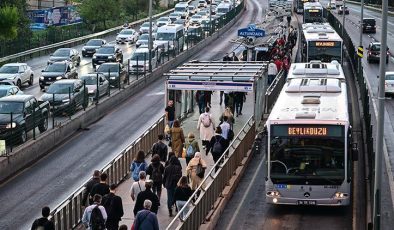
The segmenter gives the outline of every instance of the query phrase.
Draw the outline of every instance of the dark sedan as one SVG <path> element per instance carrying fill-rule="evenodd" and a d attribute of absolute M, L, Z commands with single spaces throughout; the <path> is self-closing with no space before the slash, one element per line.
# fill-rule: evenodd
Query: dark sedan
<path fill-rule="evenodd" d="M 54 63 L 54 62 L 65 61 L 71 62 L 73 65 L 74 66 L 79 66 L 81 61 L 81 59 L 78 51 L 72 48 L 59 48 L 61 49 L 57 49 L 53 54 L 51 54 L 49 59 L 47 63 L 48 65 Z"/>
<path fill-rule="evenodd" d="M 98 69 L 97 68 L 97 73 L 103 74 L 108 81 L 109 81 L 110 85 L 114 87 L 118 87 L 122 84 L 127 82 L 127 72 L 121 63 L 105 63 L 101 65 L 100 65 Z"/>
<path fill-rule="evenodd" d="M 381 43 L 379 42 L 371 42 L 368 47 L 367 50 L 368 50 L 367 59 L 368 63 L 370 63 L 373 61 L 377 62 L 378 64 L 380 61 L 381 47 Z M 390 55 L 388 47 L 387 50 L 386 63 L 388 63 L 389 57 Z"/>
<path fill-rule="evenodd" d="M 42 69 L 42 75 L 39 79 L 39 84 L 41 89 L 43 89 L 47 86 L 51 85 L 54 82 L 63 79 L 73 79 L 78 78 L 78 74 L 75 67 L 74 67 L 69 63 L 64 61 L 62 62 L 56 62 L 52 64 L 47 66 L 43 71 Z"/>
<path fill-rule="evenodd" d="M 107 62 L 116 62 L 123 63 L 123 54 L 121 50 L 121 49 L 114 45 L 105 45 L 98 49 L 96 53 L 93 56 L 92 61 L 92 65 L 94 69 L 97 66 L 95 65 L 100 65 Z"/>
<path fill-rule="evenodd" d="M 82 55 L 83 57 L 88 56 L 93 56 L 97 49 L 98 49 L 102 46 L 106 44 L 106 40 L 102 39 L 91 39 L 83 46 L 82 51 Z"/>

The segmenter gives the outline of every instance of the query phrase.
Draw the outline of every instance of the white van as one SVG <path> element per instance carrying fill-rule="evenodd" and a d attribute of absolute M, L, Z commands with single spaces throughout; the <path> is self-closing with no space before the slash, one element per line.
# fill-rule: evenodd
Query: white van
<path fill-rule="evenodd" d="M 187 18 L 189 15 L 189 6 L 187 2 L 179 2 L 181 3 L 177 3 L 174 8 L 174 12 L 178 12 L 182 14 L 181 17 L 183 19 L 187 19 Z"/>
<path fill-rule="evenodd" d="M 149 50 L 147 45 L 142 45 L 142 46 L 136 49 L 132 54 L 129 60 L 129 72 L 132 74 L 142 74 L 148 71 L 149 69 Z M 152 69 L 156 68 L 158 63 L 160 62 L 160 52 L 156 51 L 156 49 L 152 49 L 151 56 L 152 60 L 151 58 Z"/>
<path fill-rule="evenodd" d="M 225 3 L 223 2 L 219 4 L 216 9 L 216 15 L 220 16 L 225 14 L 229 12 L 232 8 L 232 7 L 229 3 Z"/>
<path fill-rule="evenodd" d="M 184 26 L 180 24 L 170 24 L 158 28 L 156 35 L 156 39 L 154 42 L 154 46 L 159 48 L 161 51 L 166 53 L 171 52 L 177 51 L 178 52 L 182 52 L 183 51 L 184 43 Z"/>

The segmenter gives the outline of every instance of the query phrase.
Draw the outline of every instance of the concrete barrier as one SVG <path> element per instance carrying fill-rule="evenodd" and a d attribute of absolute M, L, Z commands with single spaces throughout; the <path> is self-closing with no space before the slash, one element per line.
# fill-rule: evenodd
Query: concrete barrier
<path fill-rule="evenodd" d="M 184 62 L 202 49 L 214 40 L 218 38 L 232 26 L 241 16 L 241 11 L 235 18 L 222 28 L 210 36 L 189 49 L 184 51 L 174 58 L 160 66 L 151 73 L 132 83 L 123 90 L 112 93 L 112 96 L 101 100 L 98 105 L 89 107 L 85 111 L 81 111 L 69 120 L 59 126 L 40 135 L 34 140 L 30 140 L 24 144 L 16 148 L 10 157 L 0 158 L 0 183 L 2 183 L 33 163 L 39 160 L 70 137 L 72 135 L 80 129 L 86 127 L 102 118 L 108 112 L 115 108 L 129 98 L 143 89 L 147 85 L 160 78 L 165 73 Z"/>

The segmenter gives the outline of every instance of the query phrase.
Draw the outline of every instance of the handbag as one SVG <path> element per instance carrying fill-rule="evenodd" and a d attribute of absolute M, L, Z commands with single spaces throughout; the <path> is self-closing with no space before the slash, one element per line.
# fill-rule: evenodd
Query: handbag
<path fill-rule="evenodd" d="M 199 159 L 199 162 L 196 168 L 196 175 L 201 178 L 204 178 L 205 170 L 205 168 L 203 168 L 201 162 L 200 163 L 201 159 Z"/>
<path fill-rule="evenodd" d="M 170 132 L 170 128 L 168 124 L 165 126 L 164 132 L 167 134 L 171 133 Z"/>
<path fill-rule="evenodd" d="M 184 147 L 182 150 L 182 158 L 186 158 L 186 150 Z"/>

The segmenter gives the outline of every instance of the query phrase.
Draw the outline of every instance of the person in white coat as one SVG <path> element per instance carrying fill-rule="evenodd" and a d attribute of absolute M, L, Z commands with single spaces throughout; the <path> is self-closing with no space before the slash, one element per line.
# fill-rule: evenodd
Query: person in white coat
<path fill-rule="evenodd" d="M 205 150 L 208 149 L 209 149 L 209 143 L 214 133 L 215 124 L 211 114 L 208 112 L 210 111 L 209 107 L 205 107 L 205 112 L 201 114 L 198 120 L 197 128 L 200 132 L 200 138 L 202 141 L 202 145 Z"/>
<path fill-rule="evenodd" d="M 275 65 L 274 60 L 271 60 L 268 66 L 268 86 L 271 85 L 271 84 L 275 78 L 278 72 L 278 70 L 276 64 Z"/>

